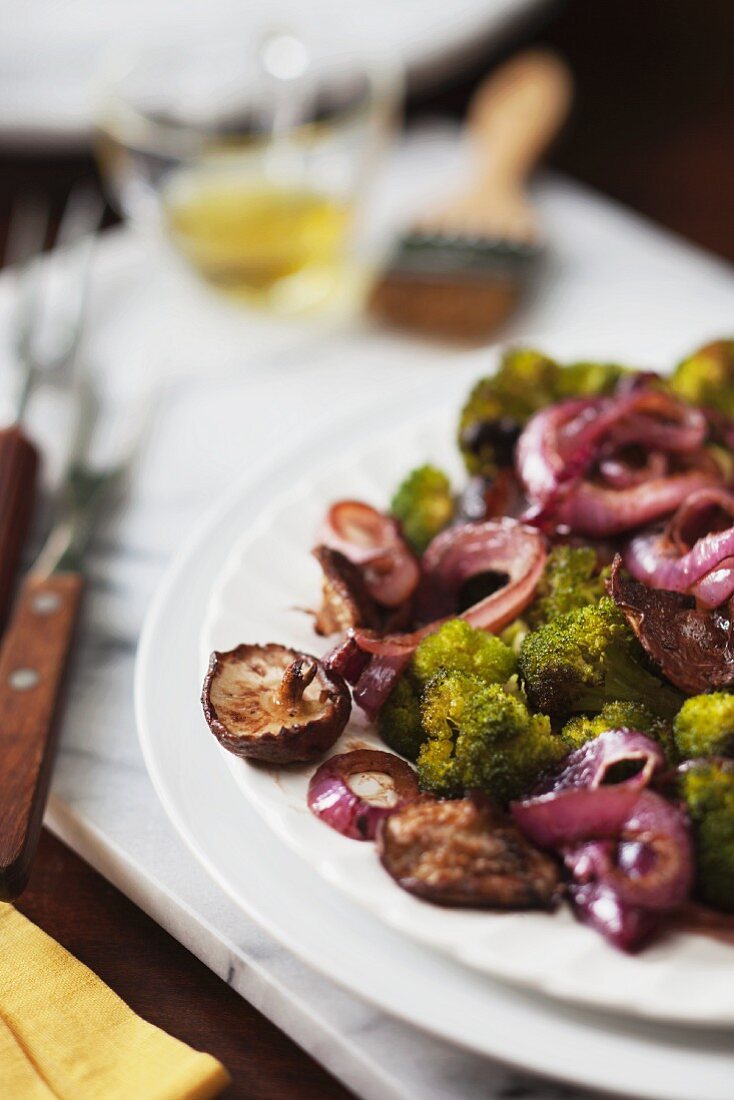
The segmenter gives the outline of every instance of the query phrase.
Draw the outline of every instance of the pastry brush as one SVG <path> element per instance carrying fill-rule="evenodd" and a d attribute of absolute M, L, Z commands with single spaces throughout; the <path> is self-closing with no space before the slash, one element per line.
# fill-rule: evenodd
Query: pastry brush
<path fill-rule="evenodd" d="M 400 240 L 389 263 L 372 292 L 368 304 L 372 313 L 383 321 L 438 337 L 478 343 L 489 337 L 514 308 L 538 266 L 545 248 L 537 216 L 526 190 L 529 175 L 565 120 L 572 98 L 572 80 L 566 65 L 553 53 L 532 50 L 512 59 L 481 84 L 470 106 L 466 127 L 474 153 L 474 176 L 463 191 L 425 213 Z"/>

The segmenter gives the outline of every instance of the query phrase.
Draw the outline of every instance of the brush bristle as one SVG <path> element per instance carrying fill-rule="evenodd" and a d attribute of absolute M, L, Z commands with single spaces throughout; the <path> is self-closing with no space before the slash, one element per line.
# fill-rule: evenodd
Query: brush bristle
<path fill-rule="evenodd" d="M 520 280 L 544 251 L 543 245 L 537 243 L 506 238 L 494 238 L 478 235 L 435 233 L 427 231 L 412 231 L 401 239 L 389 265 L 390 269 L 395 272 L 430 275 L 473 275 L 504 276 Z"/>

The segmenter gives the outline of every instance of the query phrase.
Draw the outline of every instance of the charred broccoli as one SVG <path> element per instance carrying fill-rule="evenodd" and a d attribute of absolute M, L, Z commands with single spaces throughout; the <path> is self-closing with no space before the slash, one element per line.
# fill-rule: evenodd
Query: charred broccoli
<path fill-rule="evenodd" d="M 557 378 L 561 369 L 558 364 L 538 351 L 527 348 L 515 348 L 506 352 L 496 373 L 477 382 L 471 391 L 460 416 L 458 432 L 459 446 L 470 474 L 494 477 L 498 467 L 512 465 L 514 446 L 519 430 L 538 409 L 556 399 Z"/>
<path fill-rule="evenodd" d="M 518 654 L 524 640 L 530 629 L 528 622 L 523 618 L 517 618 L 502 630 L 499 636 L 504 643 L 513 650 L 514 654 Z"/>
<path fill-rule="evenodd" d="M 469 473 L 492 479 L 499 467 L 512 465 L 514 446 L 519 431 L 533 414 L 549 404 L 572 396 L 590 396 L 612 392 L 622 376 L 628 373 L 628 369 L 613 364 L 577 363 L 564 367 L 535 349 L 515 348 L 506 352 L 496 373 L 479 381 L 472 390 L 460 416 L 458 435 L 460 448 Z"/>
<path fill-rule="evenodd" d="M 686 804 L 693 827 L 696 850 L 697 892 L 702 901 L 724 911 L 734 912 L 734 763 L 722 760 L 697 760 L 683 766 L 680 773 L 680 792 Z"/>
<path fill-rule="evenodd" d="M 378 719 L 378 731 L 382 739 L 388 746 L 401 755 L 413 761 L 417 758 L 420 747 L 426 736 L 422 725 L 420 705 L 420 688 L 410 672 L 406 672 L 399 680 L 381 709 Z"/>
<path fill-rule="evenodd" d="M 400 485 L 391 501 L 391 514 L 401 522 L 405 539 L 417 553 L 422 554 L 434 536 L 447 526 L 454 514 L 454 504 L 449 479 L 442 471 L 432 465 L 425 465 L 413 470 Z"/>
<path fill-rule="evenodd" d="M 555 399 L 559 400 L 574 397 L 596 396 L 612 393 L 622 378 L 632 373 L 630 368 L 611 363 L 577 362 L 564 367 L 559 375 Z"/>
<path fill-rule="evenodd" d="M 708 344 L 694 352 L 677 366 L 669 382 L 671 388 L 677 396 L 692 404 L 710 406 L 729 416 L 734 416 L 734 339 L 723 339 Z"/>
<path fill-rule="evenodd" d="M 468 672 L 453 671 L 440 673 L 428 682 L 423 693 L 421 708 L 423 724 L 427 737 L 418 756 L 419 783 L 423 789 L 442 796 L 457 796 L 470 789 L 481 789 L 501 802 L 507 802 L 527 791 L 542 772 L 562 759 L 569 749 L 551 731 L 550 720 L 544 715 L 532 715 L 522 699 L 496 684 L 488 684 Z"/>
<path fill-rule="evenodd" d="M 661 718 L 672 718 L 680 707 L 681 697 L 679 692 L 646 669 L 644 654 L 612 599 L 604 597 L 595 605 L 589 605 L 559 616 L 551 622 L 530 633 L 523 642 L 518 659 L 519 670 L 530 705 L 557 718 L 580 712 L 599 712 L 606 703 L 615 701 L 643 703 Z"/>
<path fill-rule="evenodd" d="M 604 580 L 598 569 L 598 556 L 592 547 L 575 547 L 560 545 L 551 550 L 534 600 L 527 613 L 527 618 L 531 627 L 535 628 L 554 619 L 560 615 L 584 606 L 597 603 L 604 594 Z"/>
<path fill-rule="evenodd" d="M 678 761 L 670 725 L 656 715 L 644 704 L 632 702 L 613 701 L 605 704 L 597 715 L 577 715 L 568 720 L 560 732 L 560 736 L 570 749 L 578 748 L 587 741 L 595 738 L 607 730 L 622 728 L 637 730 L 647 734 L 660 743 L 664 750 L 669 763 L 674 764 Z"/>
<path fill-rule="evenodd" d="M 497 637 L 472 627 L 465 620 L 455 619 L 445 623 L 434 633 L 426 637 L 417 647 L 410 664 L 383 706 L 378 719 L 378 731 L 386 744 L 402 755 L 414 761 L 427 734 L 421 722 L 421 692 L 426 683 L 437 674 L 452 671 L 470 673 L 483 683 L 506 683 L 516 673 L 516 654 Z"/>
<path fill-rule="evenodd" d="M 425 685 L 437 672 L 452 671 L 471 673 L 484 683 L 505 683 L 516 673 L 517 659 L 514 651 L 496 636 L 475 628 L 462 619 L 453 619 L 445 623 L 434 633 L 429 635 L 418 645 L 411 662 L 410 671 L 420 686 Z"/>
<path fill-rule="evenodd" d="M 676 746 L 682 760 L 710 756 L 734 757 L 734 695 L 722 691 L 688 697 L 675 718 L 673 729 Z"/>

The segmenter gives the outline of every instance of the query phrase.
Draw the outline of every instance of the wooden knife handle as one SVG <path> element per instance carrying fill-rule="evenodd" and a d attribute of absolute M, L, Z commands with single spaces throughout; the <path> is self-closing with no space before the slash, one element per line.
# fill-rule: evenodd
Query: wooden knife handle
<path fill-rule="evenodd" d="M 517 185 L 523 183 L 563 124 L 571 104 L 573 84 L 571 73 L 561 58 L 549 51 L 533 50 L 521 54 L 508 62 L 481 84 L 470 105 L 468 120 L 470 134 L 479 160 L 477 170 L 480 181 L 484 183 Z"/>
<path fill-rule="evenodd" d="M 24 434 L 18 424 L 0 431 L 0 630 L 6 621 L 22 552 L 29 530 L 34 510 L 39 457 L 36 448 Z"/>
<path fill-rule="evenodd" d="M 10 623 L 0 648 L 0 898 L 13 901 L 25 887 L 40 831 L 54 755 L 60 697 L 84 582 L 79 574 L 65 573 L 43 578 L 30 574 L 21 587 Z"/>

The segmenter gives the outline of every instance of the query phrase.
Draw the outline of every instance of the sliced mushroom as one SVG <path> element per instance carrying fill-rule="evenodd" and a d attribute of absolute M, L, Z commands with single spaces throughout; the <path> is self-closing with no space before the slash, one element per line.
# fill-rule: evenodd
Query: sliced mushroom
<path fill-rule="evenodd" d="M 617 555 L 607 584 L 609 592 L 648 655 L 670 681 L 681 690 L 689 694 L 696 694 L 711 690 L 731 690 L 734 686 L 734 621 L 730 604 L 714 610 L 698 609 L 693 598 L 676 592 L 649 587 L 623 574 L 621 558 Z"/>
<path fill-rule="evenodd" d="M 323 571 L 323 603 L 315 619 L 315 631 L 322 636 L 345 632 L 351 628 L 362 627 L 378 630 L 380 623 L 380 616 L 377 606 L 368 591 L 360 568 L 339 551 L 321 544 L 312 551 Z"/>
<path fill-rule="evenodd" d="M 559 867 L 551 857 L 535 848 L 504 815 L 481 795 L 453 801 L 421 798 L 395 810 L 383 823 L 378 834 L 378 849 L 382 863 L 398 884 L 408 892 L 433 903 L 449 906 L 501 909 L 551 908 L 560 895 Z"/>
<path fill-rule="evenodd" d="M 313 657 L 276 644 L 260 646 L 243 644 L 228 652 L 213 652 L 203 687 L 202 705 L 209 728 L 225 748 L 242 757 L 278 764 L 315 761 L 334 744 L 346 725 L 351 709 L 349 690 L 339 674 L 329 670 Z"/>

